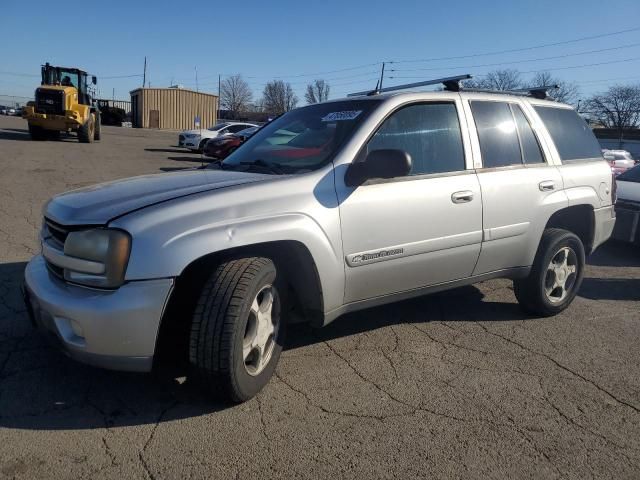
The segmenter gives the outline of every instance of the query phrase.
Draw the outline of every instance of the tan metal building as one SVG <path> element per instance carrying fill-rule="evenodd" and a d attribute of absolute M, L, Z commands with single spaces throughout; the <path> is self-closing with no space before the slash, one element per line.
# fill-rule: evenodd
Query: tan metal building
<path fill-rule="evenodd" d="M 140 88 L 130 92 L 131 100 L 132 126 L 142 128 L 179 129 L 207 128 L 215 124 L 217 120 L 218 96 L 180 88 Z M 200 126 L 196 125 L 196 120 L 200 120 Z"/>

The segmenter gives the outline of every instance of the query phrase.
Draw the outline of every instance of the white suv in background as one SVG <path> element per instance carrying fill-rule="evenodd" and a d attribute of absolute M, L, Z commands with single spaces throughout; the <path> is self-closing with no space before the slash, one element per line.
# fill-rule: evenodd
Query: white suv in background
<path fill-rule="evenodd" d="M 214 138 L 225 135 L 236 133 L 247 128 L 256 127 L 258 126 L 254 124 L 238 122 L 223 122 L 225 123 L 220 123 L 206 129 L 199 129 L 187 130 L 180 133 L 178 145 L 189 149 L 193 151 L 201 151 L 208 140 Z"/>

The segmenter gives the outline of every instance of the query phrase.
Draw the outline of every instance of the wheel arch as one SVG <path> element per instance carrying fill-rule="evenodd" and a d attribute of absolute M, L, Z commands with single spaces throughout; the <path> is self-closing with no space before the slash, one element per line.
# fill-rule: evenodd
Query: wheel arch
<path fill-rule="evenodd" d="M 547 222 L 545 229 L 554 228 L 564 229 L 570 231 L 579 237 L 583 244 L 587 255 L 591 253 L 593 248 L 595 233 L 595 220 L 594 209 L 591 204 L 576 204 L 560 209 L 553 213 Z"/>
<path fill-rule="evenodd" d="M 168 354 L 184 360 L 188 347 L 190 321 L 193 315 L 204 282 L 220 263 L 243 256 L 269 257 L 275 264 L 278 272 L 283 271 L 287 287 L 287 296 L 293 296 L 292 308 L 290 312 L 290 321 L 306 321 L 314 326 L 321 326 L 324 319 L 324 302 L 322 286 L 315 261 L 309 249 L 301 242 L 294 240 L 281 240 L 242 246 L 210 253 L 195 259 L 185 267 L 176 280 L 162 317 L 156 341 L 156 353 L 163 359 Z"/>

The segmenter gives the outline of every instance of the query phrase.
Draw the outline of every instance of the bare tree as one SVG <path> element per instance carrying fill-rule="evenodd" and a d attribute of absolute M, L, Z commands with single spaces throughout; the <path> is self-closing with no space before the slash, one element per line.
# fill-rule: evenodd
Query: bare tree
<path fill-rule="evenodd" d="M 615 129 L 617 132 L 621 144 L 625 128 L 636 128 L 640 126 L 640 85 L 636 86 L 618 86 L 610 87 L 606 92 L 594 95 L 585 102 L 585 111 L 592 119 L 600 123 L 607 128 Z"/>
<path fill-rule="evenodd" d="M 517 70 L 509 69 L 503 70 L 495 70 L 490 72 L 482 78 L 478 79 L 465 80 L 463 85 L 469 88 L 475 88 L 495 90 L 512 90 L 521 88 L 523 83 L 521 79 L 520 74 Z"/>
<path fill-rule="evenodd" d="M 293 109 L 297 105 L 298 99 L 293 90 L 290 84 L 280 80 L 274 80 L 266 84 L 263 93 L 263 103 L 265 111 L 273 115 L 278 115 Z"/>
<path fill-rule="evenodd" d="M 535 74 L 530 83 L 531 87 L 539 86 L 554 85 L 558 85 L 558 89 L 551 89 L 548 91 L 548 95 L 552 100 L 577 106 L 580 99 L 579 88 L 576 83 L 561 80 L 552 76 L 549 72 L 543 71 Z"/>
<path fill-rule="evenodd" d="M 220 102 L 221 108 L 230 112 L 232 118 L 236 118 L 238 114 L 246 110 L 253 97 L 252 91 L 246 81 L 238 74 L 236 74 L 223 80 L 220 89 Z"/>
<path fill-rule="evenodd" d="M 327 100 L 329 96 L 330 88 L 329 84 L 322 79 L 316 79 L 312 83 L 308 84 L 306 89 L 305 98 L 308 104 L 313 104 L 323 102 Z"/>

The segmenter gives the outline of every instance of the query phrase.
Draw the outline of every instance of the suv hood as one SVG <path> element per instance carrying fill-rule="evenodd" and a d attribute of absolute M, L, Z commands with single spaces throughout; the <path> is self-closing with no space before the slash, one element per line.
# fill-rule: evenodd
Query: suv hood
<path fill-rule="evenodd" d="M 169 174 L 165 173 L 141 176 L 104 183 L 64 193 L 53 198 L 44 206 L 44 215 L 55 222 L 65 225 L 102 225 L 115 218 L 125 214 L 151 205 L 192 194 L 264 180 L 273 176 L 262 174 L 214 170 L 190 170 Z"/>

